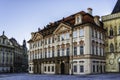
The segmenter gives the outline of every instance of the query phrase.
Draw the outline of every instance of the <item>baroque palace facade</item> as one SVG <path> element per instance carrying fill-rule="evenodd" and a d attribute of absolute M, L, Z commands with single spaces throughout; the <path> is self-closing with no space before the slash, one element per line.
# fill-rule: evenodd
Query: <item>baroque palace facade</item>
<path fill-rule="evenodd" d="M 69 16 L 53 23 L 48 24 L 47 26 L 42 29 L 38 29 L 38 31 L 36 32 L 32 32 L 31 34 L 31 38 L 28 42 L 29 44 L 28 61 L 29 69 L 29 73 L 49 74 L 85 74 L 104 73 L 105 71 L 105 53 L 104 55 L 105 44 L 104 39 L 105 41 L 105 30 L 103 27 L 103 23 L 98 19 L 101 17 L 97 16 L 92 16 L 92 9 L 90 8 L 88 8 L 88 13 L 83 11 L 77 13 Z"/>
<path fill-rule="evenodd" d="M 107 32 L 106 35 L 106 42 L 105 40 L 106 44 L 107 42 L 105 50 L 106 58 L 106 72 L 120 72 L 120 0 L 118 0 L 111 14 L 107 15 L 102 17 L 102 20 L 104 24 L 104 28 L 105 28 Z"/>
<path fill-rule="evenodd" d="M 8 39 L 8 38 L 4 33 L 3 31 L 3 33 L 0 37 L 0 73 L 16 72 L 25 72 L 27 69 L 27 60 L 28 62 L 27 57 L 27 49 L 25 40 L 23 41 L 23 45 L 18 44 L 16 40 L 14 38 Z"/>

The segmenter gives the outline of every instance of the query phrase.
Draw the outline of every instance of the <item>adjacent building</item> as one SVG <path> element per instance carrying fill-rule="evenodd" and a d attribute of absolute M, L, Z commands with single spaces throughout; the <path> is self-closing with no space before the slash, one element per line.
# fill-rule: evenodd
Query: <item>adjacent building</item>
<path fill-rule="evenodd" d="M 106 59 L 106 72 L 120 72 L 120 0 L 118 0 L 111 14 L 107 15 L 102 17 L 102 20 L 104 24 L 104 28 L 105 28 L 107 32 L 106 33 L 106 42 L 105 40 L 106 45 L 105 49 Z"/>
<path fill-rule="evenodd" d="M 88 13 L 83 11 L 76 13 L 53 23 L 51 23 L 46 26 L 42 29 L 39 28 L 37 32 L 32 32 L 31 35 L 31 39 L 28 41 L 29 45 L 28 59 L 29 69 L 29 73 L 49 74 L 89 74 L 104 73 L 105 69 L 105 53 L 104 55 L 105 44 L 104 39 L 105 41 L 105 30 L 103 27 L 103 23 L 98 19 L 101 17 L 97 16 L 93 16 L 92 13 L 92 9 L 90 8 L 88 8 Z"/>
<path fill-rule="evenodd" d="M 0 37 L 0 73 L 13 72 L 23 72 L 27 71 L 28 66 L 26 65 L 28 65 L 27 52 L 26 42 L 24 39 L 23 44 L 24 45 L 20 45 L 14 38 L 9 39 L 5 36 L 4 31 L 3 33 Z"/>
<path fill-rule="evenodd" d="M 14 60 L 13 62 L 14 52 L 14 47 L 10 40 L 6 37 L 8 36 L 5 36 L 4 31 L 3 33 L 0 37 L 0 73 L 5 72 L 13 72 L 13 66 Z"/>

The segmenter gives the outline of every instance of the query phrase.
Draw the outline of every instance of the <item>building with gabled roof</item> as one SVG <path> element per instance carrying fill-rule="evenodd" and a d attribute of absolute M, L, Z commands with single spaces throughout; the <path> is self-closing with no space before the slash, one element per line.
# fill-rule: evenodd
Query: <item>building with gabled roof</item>
<path fill-rule="evenodd" d="M 90 8 L 88 8 L 88 12 L 82 11 L 69 16 L 62 19 L 49 24 L 42 29 L 39 28 L 37 32 L 32 32 L 31 35 L 31 39 L 28 41 L 29 45 L 28 59 L 29 69 L 29 73 L 51 74 L 89 74 L 104 73 L 105 69 L 105 57 L 104 53 L 105 43 L 104 44 L 105 36 L 105 30 L 103 27 L 103 23 L 98 19 L 101 17 L 97 16 L 93 16 L 92 13 L 92 9 Z"/>

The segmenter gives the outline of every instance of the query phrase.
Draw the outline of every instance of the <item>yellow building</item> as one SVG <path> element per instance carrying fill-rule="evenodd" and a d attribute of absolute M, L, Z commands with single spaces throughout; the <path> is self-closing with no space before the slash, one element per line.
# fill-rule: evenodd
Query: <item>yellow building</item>
<path fill-rule="evenodd" d="M 31 39 L 28 41 L 29 45 L 28 61 L 29 67 L 29 73 L 49 74 L 89 74 L 104 73 L 105 67 L 105 63 L 104 46 L 105 48 L 104 41 L 104 37 L 105 31 L 103 28 L 103 23 L 99 20 L 99 16 L 93 16 L 92 13 L 92 9 L 90 8 L 88 8 L 88 13 L 83 11 L 77 13 L 69 16 L 53 23 L 48 24 L 47 26 L 42 29 L 38 29 L 38 31 L 36 32 L 31 33 Z"/>
<path fill-rule="evenodd" d="M 106 35 L 106 48 L 105 50 L 106 54 L 105 52 L 106 56 L 106 72 L 120 72 L 120 0 L 118 0 L 117 3 L 114 8 L 111 14 L 107 15 L 102 17 L 102 20 L 104 24 L 104 28 L 105 28 L 107 32 Z"/>

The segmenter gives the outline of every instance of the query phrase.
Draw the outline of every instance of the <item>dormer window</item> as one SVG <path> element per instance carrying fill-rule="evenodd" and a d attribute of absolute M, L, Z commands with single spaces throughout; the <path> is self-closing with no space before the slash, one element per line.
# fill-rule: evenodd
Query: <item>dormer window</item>
<path fill-rule="evenodd" d="M 78 24 L 82 23 L 82 17 L 79 13 L 77 16 L 76 14 L 75 20 L 76 18 L 75 23 L 76 24 Z"/>

